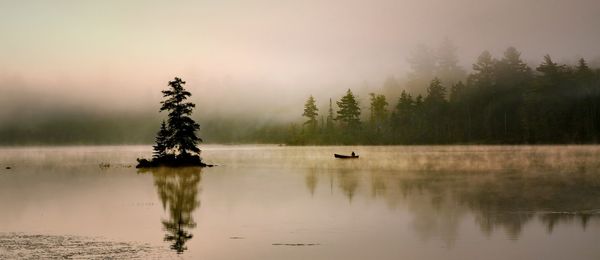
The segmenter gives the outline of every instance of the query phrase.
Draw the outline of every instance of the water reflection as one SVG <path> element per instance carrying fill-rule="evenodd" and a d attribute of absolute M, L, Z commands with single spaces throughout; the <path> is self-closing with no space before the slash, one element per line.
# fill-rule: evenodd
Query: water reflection
<path fill-rule="evenodd" d="M 168 214 L 168 219 L 163 219 L 162 222 L 163 227 L 166 232 L 164 240 L 171 243 L 170 248 L 178 253 L 183 253 L 187 248 L 186 244 L 193 236 L 191 230 L 196 227 L 196 223 L 193 217 L 193 212 L 201 205 L 198 196 L 199 189 L 198 187 L 201 180 L 201 172 L 200 168 L 194 167 L 186 167 L 184 168 L 154 168 L 147 171 L 153 175 L 155 186 L 163 208 Z"/>
<path fill-rule="evenodd" d="M 359 196 L 368 201 L 385 201 L 391 211 L 402 205 L 413 217 L 411 226 L 423 240 L 438 237 L 451 246 L 457 238 L 461 222 L 467 217 L 473 219 L 483 234 L 490 236 L 497 231 L 503 231 L 509 239 L 519 239 L 527 223 L 537 222 L 546 226 L 547 232 L 551 234 L 557 225 L 579 225 L 584 231 L 589 222 L 595 219 L 600 220 L 600 172 L 591 169 L 543 171 L 490 171 L 486 172 L 418 171 L 409 172 L 393 171 L 368 171 L 353 169 L 311 169 L 306 172 L 306 178 L 311 180 L 311 185 L 307 185 L 308 191 L 314 195 L 317 183 L 324 183 L 311 179 L 318 178 L 332 180 L 339 189 L 335 190 L 351 201 Z"/>
<path fill-rule="evenodd" d="M 306 173 L 305 182 L 306 186 L 313 196 L 317 185 L 318 179 L 316 171 L 314 168 L 311 168 L 307 174 Z"/>
<path fill-rule="evenodd" d="M 359 184 L 358 173 L 349 169 L 338 169 L 337 174 L 338 183 L 340 188 L 351 203 Z"/>

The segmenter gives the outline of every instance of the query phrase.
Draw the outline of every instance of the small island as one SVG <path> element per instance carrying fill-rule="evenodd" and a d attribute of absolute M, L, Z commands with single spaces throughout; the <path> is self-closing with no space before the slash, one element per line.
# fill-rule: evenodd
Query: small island
<path fill-rule="evenodd" d="M 138 164 L 135 168 L 168 167 L 182 167 L 187 166 L 210 167 L 214 165 L 205 164 L 200 156 L 201 151 L 196 145 L 203 140 L 195 134 L 200 129 L 200 125 L 190 117 L 195 104 L 185 101 L 191 94 L 189 91 L 185 90 L 183 86 L 186 82 L 176 76 L 175 79 L 168 83 L 169 89 L 161 91 L 165 100 L 161 101 L 161 105 L 160 111 L 168 111 L 168 120 L 162 122 L 159 130 L 155 139 L 156 143 L 153 147 L 153 156 L 151 160 L 137 158 Z"/>

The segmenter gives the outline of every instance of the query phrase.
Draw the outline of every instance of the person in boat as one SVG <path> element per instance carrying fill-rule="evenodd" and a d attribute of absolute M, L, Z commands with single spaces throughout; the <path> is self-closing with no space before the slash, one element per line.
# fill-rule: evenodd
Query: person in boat
<path fill-rule="evenodd" d="M 355 152 L 353 151 L 352 150 L 351 156 L 354 157 L 356 156 Z"/>

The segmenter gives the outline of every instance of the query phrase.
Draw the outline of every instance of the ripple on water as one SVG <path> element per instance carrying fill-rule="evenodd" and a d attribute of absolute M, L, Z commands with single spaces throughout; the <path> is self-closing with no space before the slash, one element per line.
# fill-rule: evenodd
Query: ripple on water
<path fill-rule="evenodd" d="M 163 248 L 141 243 L 131 242 L 120 242 L 99 238 L 76 236 L 52 235 L 26 234 L 20 233 L 0 233 L 0 259 L 104 259 L 162 259 L 175 257 L 172 253 Z"/>

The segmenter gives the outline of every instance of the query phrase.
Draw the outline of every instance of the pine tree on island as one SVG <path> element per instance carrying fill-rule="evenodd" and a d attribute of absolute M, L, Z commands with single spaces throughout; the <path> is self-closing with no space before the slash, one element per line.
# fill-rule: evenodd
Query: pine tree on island
<path fill-rule="evenodd" d="M 166 123 L 163 121 L 155 139 L 156 143 L 153 147 L 153 158 L 149 161 L 145 159 L 138 159 L 138 168 L 148 167 L 169 166 L 208 166 L 201 161 L 200 155 L 201 150 L 196 145 L 203 140 L 196 135 L 200 127 L 190 116 L 196 104 L 185 101 L 192 94 L 183 88 L 184 83 L 186 82 L 177 77 L 168 83 L 169 89 L 161 91 L 165 100 L 162 101 L 160 111 L 168 111 L 168 117 Z"/>
<path fill-rule="evenodd" d="M 184 101 L 192 94 L 183 88 L 185 82 L 176 77 L 174 81 L 169 82 L 170 89 L 162 91 L 163 96 L 167 99 L 161 102 L 162 105 L 159 111 L 168 111 L 168 119 L 167 123 L 170 134 L 167 140 L 167 149 L 170 150 L 174 149 L 180 156 L 188 156 L 190 152 L 199 154 L 200 150 L 197 146 L 197 143 L 202 140 L 196 136 L 195 131 L 199 130 L 200 127 L 190 116 L 195 105 L 194 103 Z"/>
<path fill-rule="evenodd" d="M 163 120 L 159 131 L 155 139 L 156 144 L 153 147 L 153 158 L 163 158 L 167 156 L 167 152 L 166 151 L 169 145 L 168 144 L 169 138 L 171 134 L 164 120 Z"/>

